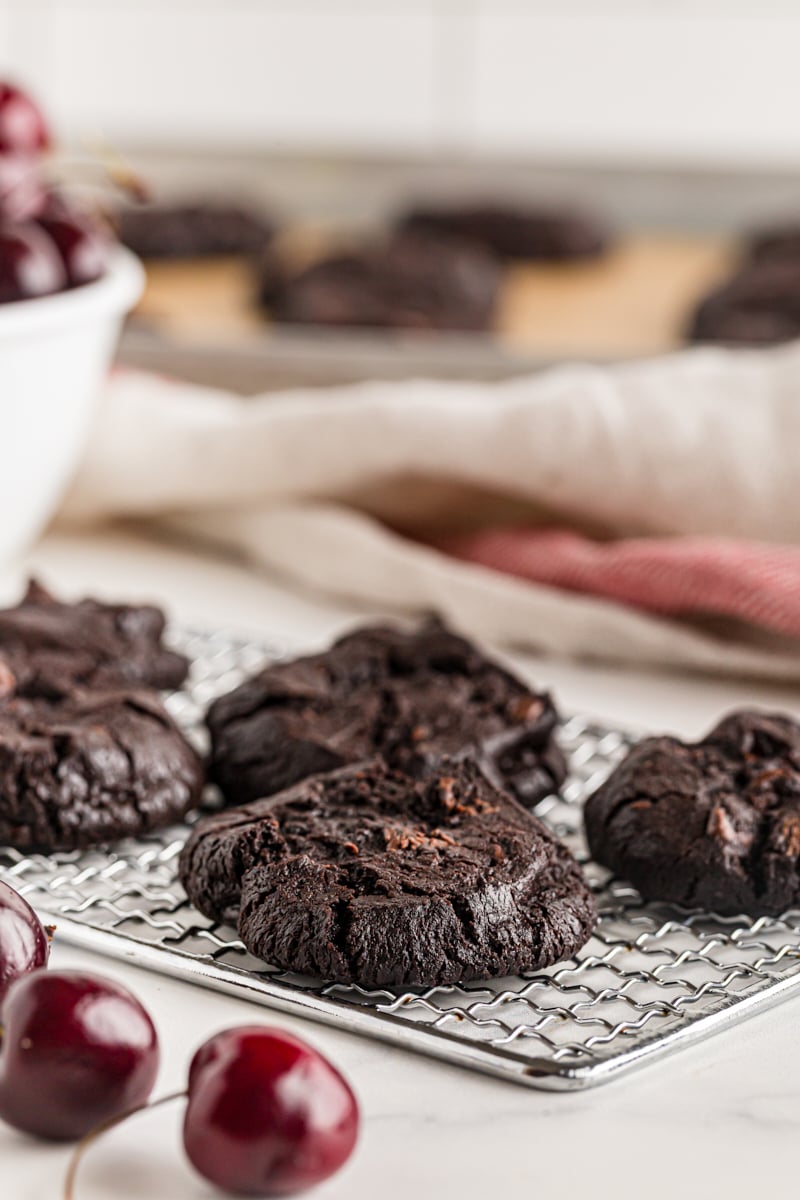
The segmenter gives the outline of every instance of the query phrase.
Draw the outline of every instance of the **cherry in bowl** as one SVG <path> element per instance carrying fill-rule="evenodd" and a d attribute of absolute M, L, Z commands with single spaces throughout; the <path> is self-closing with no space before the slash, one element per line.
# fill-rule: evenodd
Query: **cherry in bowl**
<path fill-rule="evenodd" d="M 41 228 L 32 222 L 13 224 L 9 222 L 0 222 L 0 303 L 32 299 L 58 292 L 66 286 L 67 274 L 60 254 L 52 238 Z"/>
<path fill-rule="evenodd" d="M 108 264 L 110 240 L 97 221 L 87 213 L 67 204 L 57 196 L 50 196 L 36 221 L 54 243 L 64 267 L 69 288 L 96 281 L 104 274 Z"/>
<path fill-rule="evenodd" d="M 38 154 L 49 148 L 50 136 L 42 111 L 27 92 L 10 82 L 0 81 L 0 154 L 13 153 Z"/>
<path fill-rule="evenodd" d="M 39 160 L 28 154 L 5 154 L 0 151 L 0 219 L 4 222 L 21 222 L 33 219 L 43 210 L 47 199 L 47 185 L 42 173 Z"/>

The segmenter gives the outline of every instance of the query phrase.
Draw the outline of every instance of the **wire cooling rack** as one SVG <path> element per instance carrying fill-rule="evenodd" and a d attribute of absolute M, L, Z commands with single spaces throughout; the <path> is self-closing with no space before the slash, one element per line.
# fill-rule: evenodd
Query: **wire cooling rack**
<path fill-rule="evenodd" d="M 777 919 L 722 918 L 644 902 L 632 888 L 607 878 L 587 857 L 581 831 L 582 798 L 601 782 L 635 739 L 628 733 L 575 716 L 564 722 L 559 735 L 571 762 L 571 775 L 561 797 L 548 799 L 537 811 L 577 855 L 597 892 L 601 918 L 597 932 L 574 960 L 538 973 L 493 982 L 393 992 L 327 984 L 265 966 L 249 956 L 231 929 L 214 925 L 191 908 L 176 878 L 177 857 L 188 832 L 184 825 L 103 850 L 27 856 L 0 848 L 0 873 L 57 923 L 59 938 L 134 963 L 537 1088 L 574 1089 L 600 1084 L 743 1019 L 800 987 L 800 909 Z M 248 643 L 225 634 L 183 634 L 174 639 L 195 664 L 188 685 L 167 699 L 172 712 L 201 748 L 205 748 L 201 716 L 209 701 L 281 651 L 281 646 Z"/>

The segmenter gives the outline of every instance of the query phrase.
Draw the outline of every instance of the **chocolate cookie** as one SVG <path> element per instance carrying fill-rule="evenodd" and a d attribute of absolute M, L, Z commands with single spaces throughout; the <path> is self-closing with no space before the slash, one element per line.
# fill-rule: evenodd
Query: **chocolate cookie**
<path fill-rule="evenodd" d="M 670 737 L 648 738 L 639 743 L 586 804 L 585 821 L 591 851 L 596 860 L 631 882 L 645 898 L 707 908 L 719 913 L 777 914 L 800 903 L 800 724 L 785 716 L 740 711 L 725 718 L 701 741 L 690 745 Z"/>
<path fill-rule="evenodd" d="M 537 693 L 436 620 L 412 632 L 381 626 L 363 628 L 339 640 L 327 652 L 268 667 L 211 705 L 207 717 L 211 738 L 210 771 L 229 803 L 244 803 L 280 791 L 309 775 L 379 755 L 392 766 L 417 778 L 436 773 L 444 757 L 475 758 L 492 782 L 511 791 L 523 804 L 532 805 L 560 786 L 567 769 L 553 735 L 558 716 L 549 695 Z"/>
<path fill-rule="evenodd" d="M 296 273 L 277 272 L 274 258 L 268 255 L 264 261 L 261 296 L 272 318 L 280 322 L 332 326 L 376 327 L 414 329 L 484 330 L 491 325 L 501 276 L 495 261 L 478 247 L 441 244 L 428 238 L 408 235 L 356 252 L 337 254 L 318 261 Z"/>
<path fill-rule="evenodd" d="M 179 874 L 193 904 L 213 920 L 234 924 L 249 952 L 276 967 L 363 987 L 432 986 L 536 970 L 573 955 L 590 936 L 596 917 L 592 896 L 569 852 L 537 820 L 506 795 L 493 788 L 473 763 L 443 764 L 446 773 L 417 783 L 376 761 L 308 779 L 280 795 L 205 819 L 197 826 L 182 854 Z"/>
<path fill-rule="evenodd" d="M 752 233 L 746 243 L 745 252 L 750 262 L 783 262 L 791 260 L 800 260 L 800 224 L 795 221 L 771 226 Z"/>
<path fill-rule="evenodd" d="M 119 239 L 140 257 L 152 260 L 187 259 L 220 256 L 247 256 L 256 254 L 268 243 L 273 233 L 273 225 L 264 216 L 244 205 L 209 202 L 149 204 L 126 207 L 118 211 L 115 220 Z"/>
<path fill-rule="evenodd" d="M 140 834 L 176 820 L 199 801 L 203 780 L 201 762 L 153 692 L 143 691 L 79 692 L 54 703 L 44 699 L 4 698 L 0 703 L 0 843 L 24 850 L 72 849 Z"/>
<path fill-rule="evenodd" d="M 757 346 L 777 344 L 800 336 L 800 259 L 774 260 L 766 257 L 743 267 L 739 272 L 702 300 L 692 317 L 687 332 L 689 341 Z"/>
<path fill-rule="evenodd" d="M 480 246 L 502 258 L 556 261 L 574 260 L 597 257 L 607 250 L 609 242 L 608 232 L 599 221 L 587 214 L 564 208 L 526 208 L 488 204 L 478 204 L 470 206 L 418 206 L 399 220 L 398 229 L 438 237 L 457 238 Z"/>
<path fill-rule="evenodd" d="M 165 624 L 163 613 L 153 606 L 108 604 L 89 599 L 70 604 L 57 600 L 37 582 L 32 580 L 23 599 L 17 606 L 0 611 L 0 656 L 15 674 L 17 694 L 55 698 L 67 694 L 75 687 L 115 687 L 119 685 L 146 685 L 164 689 L 178 687 L 188 673 L 188 660 L 163 646 L 162 640 Z"/>

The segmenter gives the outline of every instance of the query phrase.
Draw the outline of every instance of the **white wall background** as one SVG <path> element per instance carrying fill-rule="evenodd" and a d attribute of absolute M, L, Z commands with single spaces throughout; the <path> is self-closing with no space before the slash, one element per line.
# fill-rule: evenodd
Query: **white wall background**
<path fill-rule="evenodd" d="M 569 158 L 800 165 L 800 0 L 0 0 L 0 69 L 31 81 L 68 137 L 100 132 L 120 142 L 217 144 L 400 151 L 482 151 Z"/>

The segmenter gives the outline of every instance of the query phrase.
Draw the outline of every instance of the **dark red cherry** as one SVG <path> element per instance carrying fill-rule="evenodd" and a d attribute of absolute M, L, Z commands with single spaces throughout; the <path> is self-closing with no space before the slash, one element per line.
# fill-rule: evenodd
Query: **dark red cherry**
<path fill-rule="evenodd" d="M 77 1140 L 102 1122 L 144 1102 L 150 1094 L 157 1074 L 159 1056 L 157 1035 L 150 1017 L 135 997 L 123 987 L 99 977 L 82 973 L 41 970 L 24 976 L 11 985 L 2 1010 L 3 1030 L 0 1046 L 0 1117 L 13 1127 L 35 1136 L 55 1140 Z"/>
<path fill-rule="evenodd" d="M 73 287 L 95 281 L 103 275 L 106 269 L 109 249 L 109 241 L 97 222 L 85 213 L 67 206 L 60 198 L 51 197 L 36 220 L 53 241 L 60 255 L 66 271 L 69 286 Z"/>
<path fill-rule="evenodd" d="M 39 160 L 29 154 L 0 154 L 0 220 L 15 222 L 27 221 L 38 215 L 44 207 L 47 194 Z"/>
<path fill-rule="evenodd" d="M 46 965 L 49 954 L 49 940 L 45 930 L 32 908 L 14 889 L 4 882 L 0 882 L 0 1007 L 11 984 L 19 977 Z"/>
<path fill-rule="evenodd" d="M 187 1155 L 197 1171 L 216 1186 L 234 1193 L 252 1196 L 286 1196 L 324 1181 L 347 1161 L 356 1143 L 359 1123 L 358 1104 L 347 1082 L 324 1057 L 301 1040 L 277 1029 L 261 1026 L 245 1026 L 212 1036 L 196 1053 L 190 1068 L 183 1138 Z"/>
<path fill-rule="evenodd" d="M 0 225 L 0 303 L 11 302 L 39 297 L 62 290 L 66 286 L 67 276 L 61 257 L 53 241 L 44 230 L 32 223 L 14 225 L 3 221 Z"/>
<path fill-rule="evenodd" d="M 0 82 L 0 153 L 10 152 L 39 153 L 47 149 L 50 143 L 50 135 L 41 110 L 28 94 L 14 85 L 7 82 Z"/>

